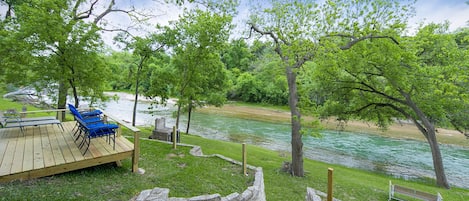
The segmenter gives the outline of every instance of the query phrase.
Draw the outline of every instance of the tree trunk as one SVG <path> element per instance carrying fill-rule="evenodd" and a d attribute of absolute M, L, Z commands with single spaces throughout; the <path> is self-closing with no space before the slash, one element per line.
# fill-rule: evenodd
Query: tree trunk
<path fill-rule="evenodd" d="M 192 109 L 193 105 L 192 100 L 189 102 L 188 115 L 188 120 L 186 128 L 186 134 L 189 134 L 189 130 L 191 119 Z"/>
<path fill-rule="evenodd" d="M 414 103 L 409 94 L 402 91 L 401 90 L 401 94 L 405 97 L 406 101 L 409 106 L 416 114 L 420 121 L 413 119 L 414 122 L 418 128 L 426 138 L 430 146 L 435 174 L 437 182 L 437 186 L 443 187 L 449 189 L 450 187 L 445 174 L 442 158 L 441 152 L 437 140 L 434 126 L 420 108 Z"/>
<path fill-rule="evenodd" d="M 58 94 L 57 105 L 57 109 L 66 109 L 67 94 L 68 88 L 65 82 L 61 81 L 59 81 Z M 57 113 L 57 119 L 62 120 L 62 121 L 65 120 L 65 111 Z"/>
<path fill-rule="evenodd" d="M 132 126 L 135 126 L 136 117 L 137 107 L 138 100 L 139 88 L 139 81 L 140 75 L 143 65 L 143 64 L 146 59 L 146 57 L 143 57 L 140 61 L 139 65 L 137 67 L 135 92 L 134 104 L 133 109 L 132 122 Z"/>
<path fill-rule="evenodd" d="M 178 100 L 177 116 L 176 117 L 176 129 L 180 128 L 179 127 L 179 121 L 180 117 L 179 119 L 180 116 L 181 104 Z"/>
<path fill-rule="evenodd" d="M 451 188 L 450 187 L 445 174 L 444 167 L 440 150 L 439 145 L 437 141 L 435 130 L 436 129 L 431 129 L 433 130 L 428 130 L 427 135 L 427 139 L 431 149 L 432 154 L 433 164 L 437 182 L 437 186 L 443 187 L 447 189 Z"/>
<path fill-rule="evenodd" d="M 293 71 L 292 67 L 286 67 L 286 71 L 288 83 L 289 95 L 289 105 L 291 113 L 291 119 L 292 129 L 291 133 L 292 155 L 292 175 L 302 177 L 304 176 L 303 159 L 303 149 L 302 137 L 300 132 L 301 128 L 301 115 L 298 109 L 297 105 L 299 100 L 297 92 L 296 75 Z"/>
<path fill-rule="evenodd" d="M 134 104 L 133 109 L 132 122 L 132 126 L 135 126 L 136 117 L 136 113 L 138 100 L 138 90 L 139 78 L 137 77 L 135 92 Z"/>
<path fill-rule="evenodd" d="M 79 106 L 79 102 L 78 93 L 75 85 L 74 84 L 73 79 L 69 79 L 69 83 L 72 89 L 73 92 L 74 102 L 75 100 L 74 105 L 77 109 Z"/>

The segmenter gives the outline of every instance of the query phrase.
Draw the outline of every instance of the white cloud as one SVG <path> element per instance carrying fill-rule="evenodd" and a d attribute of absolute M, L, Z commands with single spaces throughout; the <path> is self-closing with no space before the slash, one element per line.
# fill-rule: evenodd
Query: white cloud
<path fill-rule="evenodd" d="M 416 23 L 423 22 L 426 24 L 431 22 L 438 23 L 444 23 L 447 19 L 450 23 L 450 30 L 453 31 L 459 28 L 463 27 L 467 27 L 469 20 L 469 6 L 465 0 L 421 0 L 416 3 L 416 16 L 410 21 L 411 25 Z"/>

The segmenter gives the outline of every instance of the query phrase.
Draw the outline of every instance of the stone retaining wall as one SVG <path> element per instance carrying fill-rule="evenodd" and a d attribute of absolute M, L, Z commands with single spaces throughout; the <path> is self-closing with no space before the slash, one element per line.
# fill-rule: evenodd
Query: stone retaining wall
<path fill-rule="evenodd" d="M 198 196 L 189 198 L 184 198 L 168 197 L 169 191 L 171 190 L 164 188 L 158 188 L 150 189 L 142 191 L 138 196 L 131 199 L 131 201 L 266 201 L 264 186 L 263 171 L 261 167 L 256 167 L 248 165 L 247 168 L 255 170 L 255 176 L 254 180 L 253 185 L 248 187 L 245 191 L 241 193 L 235 192 L 227 196 L 223 197 L 219 194 L 203 195 Z M 210 155 L 203 155 L 201 147 L 197 146 L 190 145 L 184 144 L 178 144 L 178 146 L 187 146 L 192 147 L 190 154 L 195 156 L 204 157 L 217 157 L 232 163 L 235 164 L 242 165 L 242 163 L 218 154 Z M 165 143 L 172 144 L 167 142 L 162 142 Z"/>
<path fill-rule="evenodd" d="M 307 188 L 306 201 L 319 201 L 326 200 L 327 198 L 327 194 L 321 191 L 319 191 L 315 189 L 308 187 Z M 340 201 L 339 199 L 333 198 L 333 201 Z M 325 199 L 322 199 L 323 198 Z"/>

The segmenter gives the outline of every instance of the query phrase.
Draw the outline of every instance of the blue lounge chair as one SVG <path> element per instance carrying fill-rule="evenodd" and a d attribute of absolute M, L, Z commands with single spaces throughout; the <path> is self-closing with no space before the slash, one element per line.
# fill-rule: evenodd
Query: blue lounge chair
<path fill-rule="evenodd" d="M 80 133 L 77 139 L 81 137 L 83 138 L 78 146 L 81 150 L 86 144 L 86 148 L 82 155 L 85 155 L 89 148 L 90 143 L 92 138 L 105 137 L 107 138 L 107 142 L 110 144 L 112 139 L 113 143 L 113 149 L 115 149 L 115 140 L 116 136 L 115 134 L 117 129 L 119 128 L 118 125 L 112 124 L 99 123 L 89 124 L 85 123 L 82 119 L 77 118 L 79 133 Z"/>

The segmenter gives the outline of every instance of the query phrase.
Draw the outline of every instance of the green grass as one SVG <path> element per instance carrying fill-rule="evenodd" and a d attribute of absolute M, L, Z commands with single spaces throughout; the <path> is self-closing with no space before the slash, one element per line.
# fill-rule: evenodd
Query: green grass
<path fill-rule="evenodd" d="M 243 192 L 253 181 L 253 172 L 248 176 L 243 176 L 241 167 L 217 158 L 205 158 L 190 156 L 188 147 L 179 147 L 175 151 L 171 145 L 154 141 L 142 140 L 139 167 L 147 171 L 142 175 L 131 173 L 131 159 L 124 160 L 122 168 L 111 164 L 107 164 L 44 178 L 27 181 L 16 181 L 0 185 L 0 200 L 128 200 L 143 190 L 156 187 L 169 188 L 171 197 L 189 197 L 201 195 L 218 193 L 225 196 L 234 192 Z"/>
<path fill-rule="evenodd" d="M 130 160 L 124 160 L 121 168 L 109 164 L 29 181 L 17 181 L 0 185 L 0 200 L 128 200 L 142 190 L 158 187 L 170 188 L 170 196 L 187 197 L 210 193 L 218 193 L 225 195 L 235 192 L 242 192 L 252 181 L 253 177 L 245 177 L 240 175 L 240 167 L 231 165 L 217 159 L 208 159 L 193 157 L 188 154 L 188 148 L 180 147 L 173 151 L 170 145 L 153 141 L 141 140 L 141 156 L 139 162 L 139 166 L 147 171 L 144 175 L 135 174 L 130 172 L 131 164 Z M 327 178 L 327 168 L 334 168 L 334 196 L 344 201 L 351 200 L 363 201 L 382 200 L 387 200 L 388 192 L 388 181 L 392 180 L 396 184 L 431 193 L 440 192 L 445 200 L 454 201 L 462 201 L 469 200 L 469 190 L 458 188 L 448 190 L 435 187 L 435 181 L 431 179 L 423 179 L 416 181 L 408 181 L 381 174 L 334 165 L 306 159 L 304 161 L 306 176 L 301 178 L 291 176 L 279 170 L 282 162 L 291 160 L 288 153 L 282 153 L 248 145 L 247 150 L 247 160 L 250 165 L 263 167 L 267 200 L 304 200 L 307 186 L 326 192 Z M 190 135 L 182 135 L 182 142 L 201 146 L 204 154 L 217 153 L 241 161 L 241 144 L 212 140 Z M 145 137 L 150 135 L 151 129 L 143 128 L 140 136 Z M 5 109 L 4 100 L 0 99 L 0 110 Z M 16 106 L 7 104 L 7 108 Z M 207 182 L 211 185 L 200 185 Z"/>
<path fill-rule="evenodd" d="M 345 201 L 350 200 L 368 201 L 375 200 L 387 200 L 388 194 L 388 183 L 391 179 L 393 183 L 431 193 L 440 192 L 445 200 L 458 201 L 469 200 L 469 189 L 453 188 L 449 190 L 438 188 L 434 186 L 435 180 L 415 181 L 405 181 L 401 179 L 397 179 L 387 175 L 354 169 L 336 165 L 328 164 L 307 159 L 304 160 L 304 165 L 306 176 L 302 178 L 293 177 L 279 171 L 281 164 L 285 161 L 290 161 L 288 154 L 277 152 L 254 146 L 248 146 L 247 151 L 248 155 L 247 158 L 249 165 L 259 166 L 263 167 L 267 200 L 304 200 L 307 186 L 326 192 L 327 182 L 327 168 L 334 168 L 334 197 Z M 219 153 L 236 160 L 241 160 L 241 145 L 239 144 L 206 139 L 202 137 L 183 135 L 182 142 L 201 146 L 205 154 Z"/>

